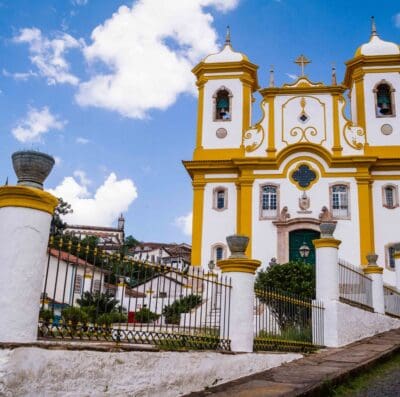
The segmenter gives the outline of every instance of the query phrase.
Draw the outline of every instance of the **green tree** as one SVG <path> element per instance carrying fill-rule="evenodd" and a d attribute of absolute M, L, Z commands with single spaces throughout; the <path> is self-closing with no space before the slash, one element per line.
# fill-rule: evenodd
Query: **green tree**
<path fill-rule="evenodd" d="M 315 296 L 315 277 L 314 266 L 303 262 L 289 262 L 284 264 L 278 264 L 270 266 L 267 269 L 259 271 L 256 278 L 255 287 L 258 290 L 272 289 L 276 292 L 281 293 L 285 293 L 313 299 Z"/>
<path fill-rule="evenodd" d="M 57 235 L 61 234 L 62 232 L 66 227 L 66 223 L 64 222 L 63 221 L 61 217 L 68 214 L 72 213 L 73 211 L 70 204 L 65 201 L 61 198 L 58 198 L 58 204 L 55 209 L 51 224 L 51 233 Z"/>
<path fill-rule="evenodd" d="M 90 322 L 97 322 L 98 317 L 104 314 L 115 313 L 119 311 L 120 309 L 118 300 L 108 294 L 100 293 L 91 293 L 88 291 L 86 291 L 81 298 L 77 300 L 78 304 L 83 311 L 87 313 Z"/>

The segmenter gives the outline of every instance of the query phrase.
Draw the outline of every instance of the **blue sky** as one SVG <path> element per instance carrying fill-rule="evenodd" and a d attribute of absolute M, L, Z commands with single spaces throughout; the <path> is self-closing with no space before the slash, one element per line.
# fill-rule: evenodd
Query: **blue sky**
<path fill-rule="evenodd" d="M 196 94 L 190 69 L 207 54 L 216 50 L 223 43 L 226 24 L 231 26 L 233 48 L 247 54 L 251 61 L 259 65 L 259 79 L 261 87 L 267 85 L 269 65 L 274 64 L 277 85 L 289 82 L 299 68 L 292 62 L 301 52 L 312 60 L 306 71 L 311 80 L 329 83 L 331 64 L 336 63 L 339 81 L 343 79 L 345 61 L 351 58 L 357 47 L 369 39 L 371 14 L 375 16 L 379 33 L 382 39 L 400 43 L 400 2 L 393 0 L 380 7 L 377 1 L 263 0 L 144 0 L 140 1 L 100 0 L 0 0 L 0 184 L 8 176 L 11 183 L 16 183 L 10 157 L 15 150 L 35 148 L 57 157 L 57 163 L 45 186 L 72 202 L 75 212 L 70 220 L 74 223 L 105 225 L 114 224 L 120 210 L 125 213 L 127 233 L 146 241 L 191 241 L 186 229 L 192 204 L 191 182 L 180 161 L 191 158 L 195 140 L 196 112 Z"/>

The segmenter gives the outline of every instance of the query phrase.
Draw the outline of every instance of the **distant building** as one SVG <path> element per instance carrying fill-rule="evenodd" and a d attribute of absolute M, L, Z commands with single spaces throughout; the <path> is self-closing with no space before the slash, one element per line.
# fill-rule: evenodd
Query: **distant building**
<path fill-rule="evenodd" d="M 129 251 L 127 256 L 130 256 L 135 260 L 147 261 L 152 263 L 167 264 L 173 266 L 183 267 L 190 264 L 191 250 L 191 245 L 184 243 L 179 244 L 173 243 L 140 242 L 139 245 Z"/>
<path fill-rule="evenodd" d="M 117 227 L 101 227 L 97 226 L 77 225 L 67 225 L 64 231 L 65 234 L 76 236 L 82 239 L 86 237 L 93 236 L 99 238 L 99 245 L 104 246 L 105 251 L 119 251 L 123 244 L 125 239 L 125 233 L 124 228 L 125 224 L 125 220 L 122 213 L 118 219 L 118 223 Z"/>

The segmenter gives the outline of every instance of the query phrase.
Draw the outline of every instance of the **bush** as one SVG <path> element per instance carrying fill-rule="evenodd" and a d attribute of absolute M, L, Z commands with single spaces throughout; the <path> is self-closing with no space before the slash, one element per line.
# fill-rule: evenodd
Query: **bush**
<path fill-rule="evenodd" d="M 167 324 L 179 324 L 180 320 L 181 313 L 188 313 L 188 312 L 202 303 L 202 296 L 192 294 L 180 299 L 175 301 L 170 305 L 164 307 L 163 312 L 164 317 L 165 315 L 165 320 Z"/>
<path fill-rule="evenodd" d="M 255 288 L 260 290 L 271 289 L 279 293 L 286 293 L 312 299 L 315 297 L 315 281 L 314 266 L 303 262 L 290 262 L 283 264 L 279 264 L 271 266 L 264 270 L 259 271 L 256 278 Z"/>
<path fill-rule="evenodd" d="M 53 320 L 53 314 L 52 310 L 46 309 L 40 309 L 39 318 L 40 319 L 44 322 L 47 323 Z"/>
<path fill-rule="evenodd" d="M 141 323 L 149 323 L 157 320 L 160 316 L 149 309 L 147 308 L 143 308 L 136 312 L 135 313 L 135 321 Z"/>
<path fill-rule="evenodd" d="M 117 312 L 113 312 L 111 313 L 107 313 L 100 315 L 97 319 L 97 324 L 102 325 L 106 325 L 108 328 L 111 324 L 115 323 L 118 323 L 127 322 L 127 318 L 126 314 Z"/>
<path fill-rule="evenodd" d="M 64 321 L 68 324 L 71 322 L 72 325 L 75 326 L 79 323 L 84 324 L 88 321 L 88 316 L 86 312 L 80 308 L 76 307 L 69 307 L 64 309 L 63 309 L 61 314 Z"/>

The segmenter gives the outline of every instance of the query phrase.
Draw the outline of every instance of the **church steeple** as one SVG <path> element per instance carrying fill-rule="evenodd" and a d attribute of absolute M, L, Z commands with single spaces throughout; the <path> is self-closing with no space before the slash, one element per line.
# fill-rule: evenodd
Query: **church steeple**
<path fill-rule="evenodd" d="M 372 16 L 371 19 L 371 37 L 376 36 L 378 36 L 377 31 L 375 20 L 374 16 Z"/>
<path fill-rule="evenodd" d="M 230 26 L 228 25 L 227 27 L 225 41 L 225 46 L 227 45 L 231 45 L 231 37 Z"/>

